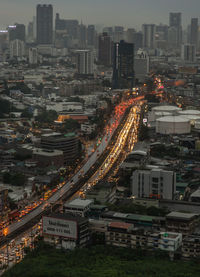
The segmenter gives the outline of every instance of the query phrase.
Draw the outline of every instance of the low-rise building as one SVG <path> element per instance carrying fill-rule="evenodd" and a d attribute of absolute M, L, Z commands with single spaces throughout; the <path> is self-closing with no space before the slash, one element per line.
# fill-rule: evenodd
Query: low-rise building
<path fill-rule="evenodd" d="M 55 166 L 59 167 L 63 166 L 64 162 L 64 160 L 63 151 L 59 150 L 51 149 L 45 149 L 37 148 L 33 150 L 33 152 L 32 156 L 35 161 L 37 161 L 38 166 L 43 167 L 51 166 Z"/>
<path fill-rule="evenodd" d="M 132 224 L 121 222 L 110 222 L 107 227 L 106 236 L 105 235 L 106 244 L 115 246 L 126 247 L 131 247 L 131 233 L 134 227 L 134 225 Z"/>
<path fill-rule="evenodd" d="M 113 183 L 104 182 L 103 181 L 99 183 L 86 193 L 86 198 L 91 199 L 93 199 L 97 201 L 102 204 L 107 203 L 113 203 L 115 202 L 116 190 L 116 185 L 117 184 Z"/>
<path fill-rule="evenodd" d="M 89 241 L 89 226 L 88 219 L 78 216 L 72 216 L 74 215 L 63 213 L 65 214 L 52 214 L 48 216 L 43 216 L 42 233 L 43 231 L 44 241 L 47 243 L 54 245 L 58 248 L 71 249 L 73 249 L 77 247 L 83 247 L 87 245 Z"/>
<path fill-rule="evenodd" d="M 199 234 L 194 234 L 187 236 L 183 239 L 182 248 L 182 255 L 183 259 L 188 259 L 200 257 L 200 234 L 198 233 Z"/>
<path fill-rule="evenodd" d="M 86 213 L 87 213 L 94 201 L 93 200 L 81 199 L 75 199 L 68 203 L 65 203 L 63 207 L 65 213 L 69 213 L 74 215 L 78 215 L 79 216 L 84 217 Z"/>
<path fill-rule="evenodd" d="M 173 232 L 182 233 L 184 237 L 185 236 L 188 235 L 194 232 L 199 222 L 199 216 L 198 214 L 190 213 L 174 212 L 170 212 L 166 217 L 166 227 L 169 232 Z"/>
<path fill-rule="evenodd" d="M 148 235 L 148 242 L 147 244 L 150 249 L 158 249 L 171 252 L 174 252 L 180 248 L 182 244 L 182 235 L 181 233 L 167 232 L 157 232 Z"/>

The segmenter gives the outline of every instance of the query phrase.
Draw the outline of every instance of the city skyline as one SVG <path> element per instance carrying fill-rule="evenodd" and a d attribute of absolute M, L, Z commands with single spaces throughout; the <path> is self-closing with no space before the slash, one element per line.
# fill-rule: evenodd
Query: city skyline
<path fill-rule="evenodd" d="M 66 2 L 63 0 L 36 1 L 30 0 L 28 4 L 26 0 L 1 0 L 0 19 L 0 28 L 4 28 L 7 26 L 16 22 L 23 23 L 27 25 L 29 21 L 31 21 L 33 16 L 36 15 L 36 5 L 40 3 L 43 4 L 52 4 L 54 8 L 54 19 L 57 12 L 58 12 L 62 18 L 71 19 L 77 19 L 85 24 L 101 24 L 104 26 L 122 25 L 126 27 L 134 27 L 140 30 L 143 23 L 147 23 L 148 24 L 153 23 L 157 24 L 161 23 L 165 24 L 169 24 L 169 12 L 181 12 L 183 25 L 184 29 L 189 24 L 192 17 L 198 17 L 198 11 L 200 8 L 200 2 L 196 0 L 189 1 L 185 0 L 168 0 L 167 2 L 163 0 L 155 1 L 157 0 L 126 0 L 122 2 L 119 0 L 115 0 L 114 5 L 112 0 L 103 0 L 99 2 L 90 0 L 80 1 L 82 0 L 70 0 Z M 190 5 L 192 1 L 193 5 Z"/>

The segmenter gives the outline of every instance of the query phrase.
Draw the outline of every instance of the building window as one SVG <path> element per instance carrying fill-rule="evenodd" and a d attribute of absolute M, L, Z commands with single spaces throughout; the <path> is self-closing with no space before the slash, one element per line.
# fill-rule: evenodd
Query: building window
<path fill-rule="evenodd" d="M 152 178 L 152 182 L 158 183 L 158 178 L 154 177 Z"/>

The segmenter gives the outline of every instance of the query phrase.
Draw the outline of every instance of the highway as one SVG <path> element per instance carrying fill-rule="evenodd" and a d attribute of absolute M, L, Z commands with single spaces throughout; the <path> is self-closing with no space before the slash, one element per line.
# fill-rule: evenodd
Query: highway
<path fill-rule="evenodd" d="M 53 204 L 57 203 L 72 187 L 75 187 L 78 182 L 94 165 L 98 159 L 98 158 L 104 151 L 107 147 L 113 135 L 113 134 L 120 122 L 126 109 L 132 105 L 134 102 L 144 99 L 140 96 L 127 102 L 123 104 L 116 116 L 110 120 L 109 126 L 106 130 L 106 133 L 102 139 L 100 144 L 96 150 L 88 159 L 84 165 L 75 174 L 68 182 L 64 183 L 62 187 L 55 192 L 49 199 L 45 201 L 33 210 L 18 221 L 10 225 L 3 230 L 5 237 L 10 235 L 20 229 L 28 223 L 37 218 L 48 208 Z M 121 130 L 118 136 L 117 141 L 115 145 L 96 172 L 88 182 L 93 185 L 97 183 L 104 176 L 105 176 L 112 166 L 117 159 L 124 146 L 128 133 L 130 130 L 136 119 L 136 116 L 139 111 L 139 106 L 136 106 L 131 109 L 125 124 Z"/>
<path fill-rule="evenodd" d="M 131 141 L 129 141 L 128 146 L 130 153 L 133 148 L 137 140 L 137 132 L 139 124 L 140 116 L 139 114 L 141 110 L 139 106 L 135 106 L 131 108 L 131 109 L 127 119 L 122 129 L 121 130 L 115 143 L 112 147 L 109 154 L 108 155 L 102 164 L 89 180 L 83 188 L 85 190 L 89 189 L 93 186 L 95 185 L 106 176 L 118 159 L 120 155 L 124 150 L 127 140 L 127 139 L 130 134 L 130 132 L 134 134 L 131 137 Z"/>

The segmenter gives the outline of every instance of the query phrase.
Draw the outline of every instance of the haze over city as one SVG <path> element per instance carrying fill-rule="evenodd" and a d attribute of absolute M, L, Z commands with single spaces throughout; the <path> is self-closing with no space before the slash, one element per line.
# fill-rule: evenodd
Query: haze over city
<path fill-rule="evenodd" d="M 1 0 L 0 19 L 0 27 L 2 28 L 15 22 L 27 24 L 35 13 L 35 7 L 37 3 L 48 4 L 53 4 L 55 13 L 59 11 L 61 17 L 65 18 L 82 20 L 84 24 L 93 24 L 114 25 L 122 25 L 126 27 L 135 27 L 140 30 L 143 23 L 153 23 L 157 24 L 161 23 L 168 24 L 169 21 L 168 16 L 169 12 L 182 12 L 183 16 L 182 18 L 184 28 L 189 22 L 191 17 L 198 17 L 200 6 L 200 1 L 194 0 L 189 1 L 187 0 L 142 0 L 103 0 L 99 1 L 95 0 L 55 0 L 51 1 L 27 0 Z"/>

